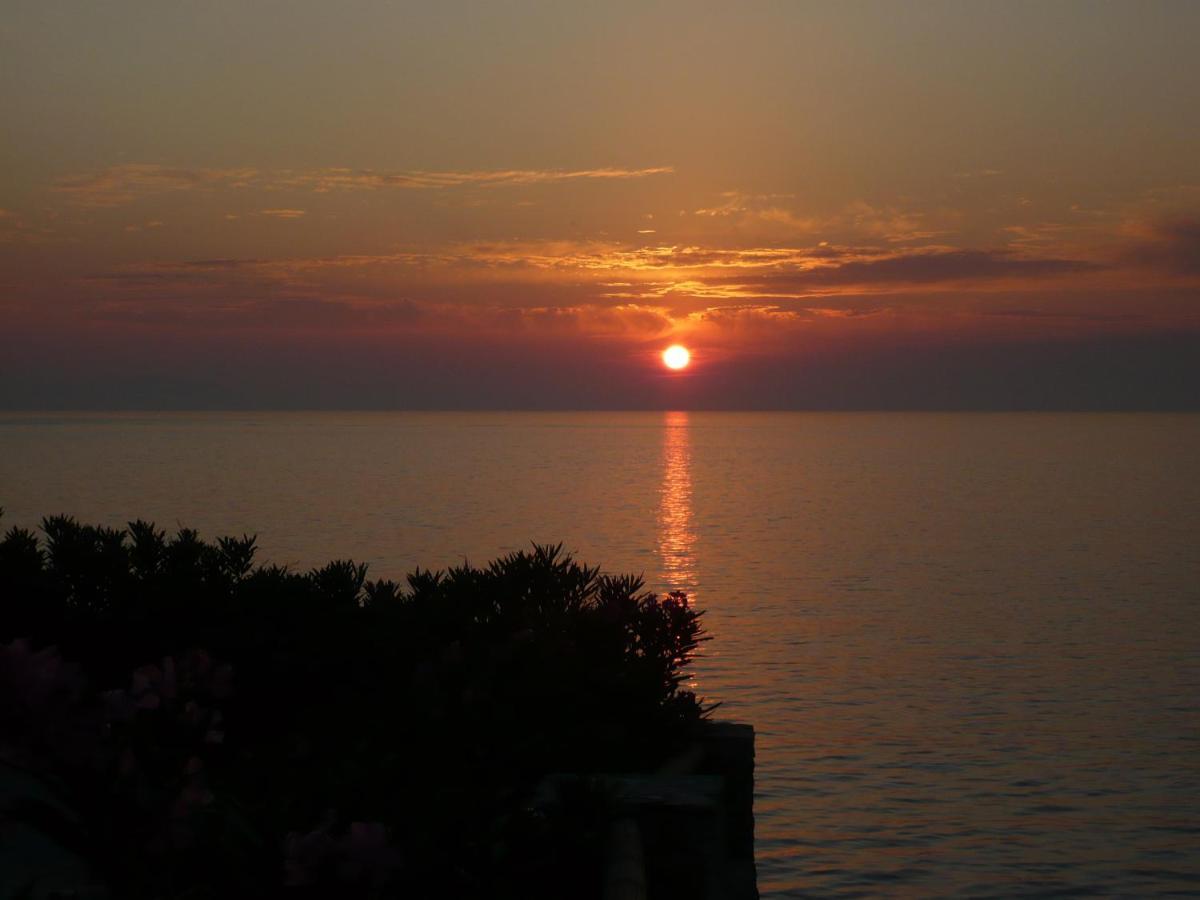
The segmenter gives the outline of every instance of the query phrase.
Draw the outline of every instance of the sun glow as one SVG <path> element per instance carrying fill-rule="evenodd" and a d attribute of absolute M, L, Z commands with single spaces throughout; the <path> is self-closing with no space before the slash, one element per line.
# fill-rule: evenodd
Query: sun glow
<path fill-rule="evenodd" d="M 690 361 L 690 353 L 686 347 L 677 344 L 669 347 L 663 351 L 662 356 L 663 363 L 670 369 L 679 370 L 687 367 Z"/>

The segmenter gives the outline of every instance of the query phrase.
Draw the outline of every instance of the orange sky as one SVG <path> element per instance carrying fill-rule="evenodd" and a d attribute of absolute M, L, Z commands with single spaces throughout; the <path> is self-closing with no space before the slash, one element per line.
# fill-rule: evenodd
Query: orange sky
<path fill-rule="evenodd" d="M 542 4 L 286 3 L 156 5 L 13 3 L 0 12 L 0 109 L 7 124 L 0 160 L 0 406 L 412 406 L 1195 407 L 1200 289 L 1200 6 L 1188 2 L 1102 3 L 607 4 L 592 11 Z M 664 383 L 657 353 L 674 341 L 695 351 L 689 374 Z"/>

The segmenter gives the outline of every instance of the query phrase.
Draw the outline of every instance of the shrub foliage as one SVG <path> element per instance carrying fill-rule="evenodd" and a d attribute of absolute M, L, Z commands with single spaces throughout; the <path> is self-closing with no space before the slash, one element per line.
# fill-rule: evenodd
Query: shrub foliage
<path fill-rule="evenodd" d="M 511 554 L 484 566 L 413 572 L 404 584 L 368 579 L 366 566 L 340 560 L 307 572 L 256 565 L 254 537 L 203 539 L 187 528 L 170 535 L 141 520 L 120 531 L 56 516 L 43 521 L 44 538 L 14 527 L 0 541 L 0 750 L 12 820 L 69 860 L 70 888 L 89 883 L 127 897 L 270 895 L 452 896 L 562 893 L 564 871 L 594 864 L 597 848 L 584 826 L 561 828 L 529 808 L 533 789 L 546 773 L 628 771 L 654 766 L 684 738 L 706 711 L 684 684 L 686 668 L 703 638 L 700 617 L 680 592 L 661 597 L 645 591 L 640 577 L 604 575 L 549 545 Z M 23 890 L 45 888 L 34 870 Z"/>

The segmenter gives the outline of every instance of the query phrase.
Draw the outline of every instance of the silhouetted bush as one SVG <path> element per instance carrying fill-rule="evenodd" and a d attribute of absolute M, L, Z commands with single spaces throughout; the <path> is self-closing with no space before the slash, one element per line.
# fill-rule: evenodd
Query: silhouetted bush
<path fill-rule="evenodd" d="M 654 766 L 677 747 L 706 712 L 683 686 L 685 669 L 703 637 L 698 615 L 681 592 L 660 597 L 644 591 L 641 578 L 603 575 L 549 546 L 511 554 L 487 566 L 411 573 L 405 585 L 367 579 L 367 567 L 340 560 L 305 573 L 254 564 L 255 538 L 221 538 L 209 544 L 185 528 L 171 536 L 141 520 L 120 531 L 55 517 L 43 521 L 44 540 L 15 527 L 0 542 L 0 748 L 13 832 L 55 857 L 64 886 L 101 885 L 121 897 L 312 896 L 492 896 L 536 893 L 583 896 L 601 849 L 575 812 L 569 829 L 528 809 L 532 789 L 546 773 L 632 771 Z M 47 889 L 33 875 L 16 889 Z"/>

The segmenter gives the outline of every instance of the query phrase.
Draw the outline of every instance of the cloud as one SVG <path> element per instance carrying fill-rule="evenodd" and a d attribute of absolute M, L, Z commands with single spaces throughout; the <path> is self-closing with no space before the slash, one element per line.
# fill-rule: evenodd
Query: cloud
<path fill-rule="evenodd" d="M 29 220 L 26 216 L 7 209 L 0 209 L 0 244 L 43 244 L 54 240 L 59 236 L 56 230 L 48 225 Z M 52 222 L 54 216 L 41 216 L 43 220 L 47 218 Z"/>
<path fill-rule="evenodd" d="M 795 194 L 773 193 L 750 194 L 739 191 L 724 191 L 718 195 L 719 201 L 711 206 L 694 210 L 694 216 L 725 218 L 763 209 L 777 206 L 779 201 L 794 199 Z"/>
<path fill-rule="evenodd" d="M 425 317 L 426 311 L 406 299 L 374 304 L 357 304 L 346 300 L 305 297 L 270 297 L 212 302 L 201 298 L 167 303 L 143 299 L 124 297 L 97 304 L 90 314 L 91 318 L 101 321 L 145 325 L 169 325 L 227 330 L 249 329 L 291 332 L 319 329 L 343 329 L 352 331 L 361 328 L 414 323 Z"/>
<path fill-rule="evenodd" d="M 661 277 L 637 282 L 607 283 L 617 290 L 608 296 L 635 298 L 685 294 L 708 298 L 794 297 L 841 292 L 848 288 L 933 286 L 965 282 L 1006 282 L 1016 279 L 1043 279 L 1104 270 L 1103 264 L 1079 259 L 1019 255 L 1009 250 L 984 250 L 937 247 L 904 252 L 870 247 L 821 246 L 804 248 L 751 248 L 740 250 L 716 250 L 701 248 L 655 248 L 611 254 L 607 259 L 608 267 L 666 276 L 678 271 L 686 275 L 671 279 Z"/>
<path fill-rule="evenodd" d="M 523 321 L 529 327 L 543 329 L 548 325 L 564 325 L 572 331 L 599 336 L 614 336 L 653 337 L 670 332 L 675 324 L 668 311 L 661 308 L 636 304 L 620 304 L 611 306 L 600 304 L 585 304 L 561 308 L 547 307 L 522 309 L 520 314 Z"/>
<path fill-rule="evenodd" d="M 903 251 L 893 248 L 832 246 L 719 248 L 696 246 L 633 247 L 612 242 L 479 242 L 453 246 L 442 251 L 287 258 L 216 258 L 136 264 L 92 278 L 131 289 L 160 287 L 246 297 L 274 293 L 320 297 L 345 296 L 380 299 L 403 290 L 421 296 L 454 297 L 474 305 L 500 300 L 507 306 L 534 306 L 519 299 L 536 291 L 539 298 L 558 292 L 563 299 L 553 307 L 570 307 L 583 298 L 602 304 L 695 306 L 704 302 L 823 299 L 854 292 L 878 294 L 970 284 L 985 291 L 1016 283 L 1037 284 L 1069 275 L 1104 271 L 1102 264 L 1078 259 L 1028 255 L 1006 250 L 977 250 L 934 247 Z"/>
<path fill-rule="evenodd" d="M 136 232 L 144 230 L 154 229 L 163 227 L 164 223 L 160 220 L 150 220 L 140 224 L 129 224 L 123 227 L 125 232 Z"/>
<path fill-rule="evenodd" d="M 165 193 L 251 187 L 263 190 L 303 190 L 321 193 L 344 190 L 413 189 L 443 189 L 464 186 L 498 187 L 557 183 L 584 180 L 612 180 L 635 179 L 674 173 L 672 166 L 640 168 L 605 167 L 584 169 L 520 169 L 452 171 L 355 169 L 331 167 L 308 170 L 284 170 L 184 168 L 144 163 L 111 166 L 98 172 L 64 176 L 54 183 L 53 190 L 65 195 L 78 205 L 92 207 L 114 207 L 128 204 L 140 197 Z"/>
<path fill-rule="evenodd" d="M 1009 244 L 1031 252 L 1040 252 L 1049 247 L 1060 247 L 1068 240 L 1080 231 L 1079 227 L 1058 222 L 1038 222 L 1036 223 L 1005 226 L 1002 230 L 1008 237 Z"/>
<path fill-rule="evenodd" d="M 278 176 L 274 186 L 306 188 L 319 192 L 341 190 L 402 189 L 438 189 L 463 186 L 484 186 L 529 185 L 584 180 L 603 180 L 636 179 L 659 175 L 674 174 L 671 165 L 636 169 L 609 167 L 569 170 L 543 169 L 475 170 L 467 171 L 429 171 L 425 170 L 383 171 L 366 169 L 332 168 Z"/>
<path fill-rule="evenodd" d="M 263 209 L 259 211 L 260 215 L 282 219 L 296 219 L 301 218 L 306 215 L 306 210 L 300 209 L 278 208 L 272 209 Z"/>
<path fill-rule="evenodd" d="M 776 234 L 785 233 L 796 235 L 852 235 L 858 240 L 875 239 L 890 243 L 907 243 L 925 240 L 948 233 L 947 220 L 934 223 L 933 219 L 951 220 L 955 217 L 946 210 L 932 211 L 903 210 L 893 206 L 877 206 L 858 199 L 833 214 L 813 215 L 794 208 L 795 195 L 775 193 L 751 194 L 727 190 L 719 195 L 718 203 L 691 211 L 694 217 L 721 220 L 724 229 L 731 223 L 744 230 L 769 230 Z"/>
<path fill-rule="evenodd" d="M 158 290 L 141 296 L 127 292 L 90 304 L 84 318 L 130 324 L 179 326 L 220 330 L 255 330 L 287 333 L 317 330 L 340 330 L 348 333 L 388 331 L 490 337 L 505 335 L 549 336 L 557 334 L 601 338 L 649 339 L 670 332 L 676 323 L 667 309 L 637 304 L 587 303 L 563 306 L 473 305 L 402 298 L 379 300 L 301 296 L 260 296 L 236 297 L 224 293 L 165 296 Z"/>
<path fill-rule="evenodd" d="M 900 253 L 869 258 L 858 257 L 806 265 L 784 265 L 746 275 L 709 275 L 691 283 L 673 286 L 672 291 L 688 290 L 699 296 L 720 297 L 801 297 L 849 288 L 933 286 L 964 282 L 1000 282 L 1015 279 L 1038 279 L 1101 270 L 1103 265 L 1083 260 L 1021 257 L 1007 251 L 938 249 L 934 251 Z"/>
<path fill-rule="evenodd" d="M 1173 218 L 1133 227 L 1140 237 L 1122 254 L 1123 260 L 1133 265 L 1156 269 L 1172 275 L 1193 276 L 1200 275 L 1200 216 Z"/>
<path fill-rule="evenodd" d="M 428 262 L 489 268 L 514 269 L 520 268 L 581 271 L 625 270 L 631 273 L 665 270 L 750 269 L 816 265 L 839 259 L 866 258 L 885 254 L 892 251 L 867 247 L 839 247 L 826 244 L 811 246 L 756 246 L 727 248 L 714 246 L 665 244 L 646 246 L 638 246 L 606 241 L 509 241 L 505 242 L 477 242 L 453 246 L 440 253 L 426 256 Z"/>
<path fill-rule="evenodd" d="M 1082 260 L 1020 257 L 1008 251 L 958 249 L 933 252 L 913 252 L 872 260 L 856 260 L 814 271 L 809 276 L 812 280 L 833 284 L 885 282 L 918 283 L 1038 276 L 1052 276 L 1089 271 L 1101 268 L 1098 264 Z"/>
<path fill-rule="evenodd" d="M 876 206 L 860 200 L 848 205 L 846 209 L 828 223 L 826 227 L 849 229 L 858 236 L 879 238 L 889 243 L 902 243 L 927 240 L 947 233 L 947 229 L 931 227 L 929 213 L 904 210 L 891 206 Z"/>
<path fill-rule="evenodd" d="M 951 176 L 954 180 L 967 180 L 981 178 L 992 178 L 1000 176 L 1004 174 L 1003 170 L 992 168 L 979 169 L 979 170 L 959 172 Z"/>
<path fill-rule="evenodd" d="M 259 175 L 255 169 L 198 169 L 176 168 L 152 164 L 128 164 L 110 167 L 99 172 L 68 176 L 58 179 L 53 186 L 53 190 L 66 196 L 79 205 L 93 207 L 114 207 L 128 204 L 141 196 L 171 192 L 246 186 Z"/>

